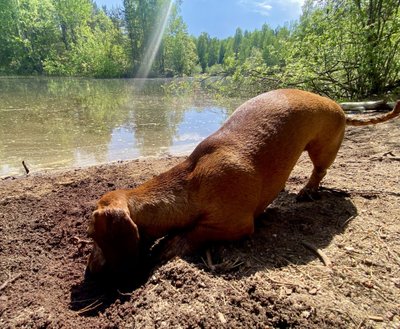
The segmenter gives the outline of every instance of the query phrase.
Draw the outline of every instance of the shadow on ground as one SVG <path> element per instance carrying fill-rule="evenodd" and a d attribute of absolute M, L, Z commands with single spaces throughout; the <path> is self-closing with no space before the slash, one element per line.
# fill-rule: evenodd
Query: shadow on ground
<path fill-rule="evenodd" d="M 232 263 L 236 262 L 235 257 L 243 263 L 242 269 L 235 272 L 235 276 L 247 276 L 264 269 L 272 269 L 286 266 L 290 264 L 305 265 L 319 257 L 315 250 L 324 248 L 328 246 L 336 235 L 343 233 L 350 222 L 357 214 L 356 208 L 346 193 L 341 191 L 324 189 L 320 193 L 320 199 L 310 202 L 296 202 L 296 195 L 292 193 L 282 192 L 274 202 L 268 207 L 263 215 L 255 221 L 256 230 L 253 236 L 238 242 L 218 246 L 216 252 L 216 262 L 225 262 Z M 315 251 L 309 249 L 306 245 L 312 246 Z"/>

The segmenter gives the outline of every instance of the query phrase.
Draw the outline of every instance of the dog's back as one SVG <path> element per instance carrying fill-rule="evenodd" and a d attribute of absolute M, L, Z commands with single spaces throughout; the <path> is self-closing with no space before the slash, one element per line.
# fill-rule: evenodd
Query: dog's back
<path fill-rule="evenodd" d="M 201 143 L 188 159 L 194 162 L 200 162 L 201 166 L 197 170 L 196 175 L 205 176 L 201 171 L 212 172 L 214 176 L 219 172 L 229 178 L 230 183 L 219 184 L 221 190 L 226 186 L 232 191 L 232 186 L 237 180 L 237 175 L 232 171 L 247 172 L 248 176 L 247 181 L 252 182 L 254 191 L 259 188 L 256 214 L 263 210 L 267 204 L 272 201 L 283 187 L 290 173 L 304 149 L 309 151 L 313 161 L 317 162 L 316 166 L 328 167 L 333 161 L 343 138 L 346 120 L 343 111 L 339 105 L 330 99 L 308 92 L 297 90 L 287 90 L 283 89 L 265 93 L 246 102 L 238 108 L 219 130 Z M 209 179 L 210 185 L 216 179 Z M 253 181 L 257 177 L 257 184 Z"/>

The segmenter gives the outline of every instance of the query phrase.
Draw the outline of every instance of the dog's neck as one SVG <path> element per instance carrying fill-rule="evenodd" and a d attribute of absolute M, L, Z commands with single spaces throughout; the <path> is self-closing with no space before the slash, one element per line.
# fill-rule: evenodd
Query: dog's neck
<path fill-rule="evenodd" d="M 181 164 L 141 185 L 133 190 L 128 191 L 128 205 L 131 217 L 138 227 L 141 232 L 148 236 L 156 239 L 163 236 L 172 230 L 184 229 L 185 227 L 190 225 L 196 212 L 194 205 L 190 201 L 189 189 L 187 188 L 189 171 L 187 162 L 186 161 Z"/>

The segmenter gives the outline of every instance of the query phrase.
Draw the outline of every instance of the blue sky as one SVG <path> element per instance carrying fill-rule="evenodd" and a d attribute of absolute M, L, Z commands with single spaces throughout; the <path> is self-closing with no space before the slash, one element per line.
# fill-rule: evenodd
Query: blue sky
<path fill-rule="evenodd" d="M 305 0 L 183 0 L 181 15 L 188 26 L 189 33 L 197 36 L 202 32 L 207 32 L 213 37 L 223 38 L 234 35 L 236 28 L 240 27 L 244 30 L 253 30 L 260 27 L 265 23 L 274 28 L 285 24 L 298 18 L 301 12 L 301 7 Z M 105 4 L 108 8 L 118 5 L 122 6 L 122 0 L 95 0 L 100 6 Z"/>

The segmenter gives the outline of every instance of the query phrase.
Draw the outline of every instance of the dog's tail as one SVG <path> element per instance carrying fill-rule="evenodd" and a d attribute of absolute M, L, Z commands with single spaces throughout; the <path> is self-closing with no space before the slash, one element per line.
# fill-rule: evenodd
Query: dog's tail
<path fill-rule="evenodd" d="M 400 99 L 395 105 L 394 109 L 391 111 L 385 114 L 368 119 L 358 119 L 347 117 L 346 118 L 346 125 L 355 126 L 361 126 L 375 124 L 387 121 L 400 115 Z"/>

